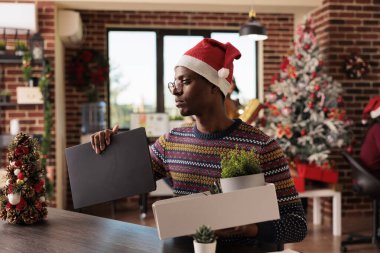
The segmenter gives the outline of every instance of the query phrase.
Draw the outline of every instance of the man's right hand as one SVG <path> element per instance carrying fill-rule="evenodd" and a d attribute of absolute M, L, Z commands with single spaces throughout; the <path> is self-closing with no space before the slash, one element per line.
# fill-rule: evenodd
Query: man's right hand
<path fill-rule="evenodd" d="M 91 135 L 91 143 L 92 147 L 97 154 L 99 154 L 106 149 L 107 146 L 111 144 L 111 137 L 113 134 L 117 134 L 119 127 L 118 125 L 115 125 L 111 131 L 111 129 L 107 129 L 97 132 L 96 133 Z"/>

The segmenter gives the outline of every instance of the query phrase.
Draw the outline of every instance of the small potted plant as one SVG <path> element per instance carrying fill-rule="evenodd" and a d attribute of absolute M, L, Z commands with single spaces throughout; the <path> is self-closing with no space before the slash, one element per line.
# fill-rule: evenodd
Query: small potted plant
<path fill-rule="evenodd" d="M 216 249 L 216 243 L 217 243 L 215 234 L 213 230 L 209 227 L 205 225 L 201 225 L 196 231 L 195 235 L 193 236 L 194 240 L 193 242 L 194 246 L 194 252 L 197 253 L 215 253 Z"/>
<path fill-rule="evenodd" d="M 237 147 L 235 149 L 227 153 L 221 155 L 222 159 L 221 164 L 222 170 L 221 177 L 220 181 L 222 190 L 224 193 L 246 188 L 258 186 L 263 186 L 265 182 L 264 174 L 262 173 L 258 158 L 255 152 L 255 149 L 253 148 L 249 151 L 244 150 Z"/>
<path fill-rule="evenodd" d="M 2 39 L 0 39 L 0 55 L 5 55 L 6 51 L 6 41 Z"/>
<path fill-rule="evenodd" d="M 15 47 L 15 55 L 18 56 L 23 56 L 26 51 L 28 51 L 28 48 L 26 43 L 22 41 L 18 40 L 17 42 L 16 40 Z"/>
<path fill-rule="evenodd" d="M 0 93 L 0 103 L 3 104 L 8 103 L 10 102 L 10 98 L 11 94 L 9 90 L 1 90 Z"/>

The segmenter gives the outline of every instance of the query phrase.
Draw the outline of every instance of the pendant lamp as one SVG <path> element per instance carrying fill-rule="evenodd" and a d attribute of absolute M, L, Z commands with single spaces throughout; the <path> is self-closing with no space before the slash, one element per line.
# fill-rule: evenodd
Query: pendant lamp
<path fill-rule="evenodd" d="M 252 8 L 249 13 L 249 21 L 243 25 L 241 27 L 239 32 L 240 36 L 246 36 L 256 41 L 259 41 L 267 39 L 268 37 L 266 34 L 266 30 L 261 24 L 261 23 L 256 20 L 256 14 L 255 12 Z"/>

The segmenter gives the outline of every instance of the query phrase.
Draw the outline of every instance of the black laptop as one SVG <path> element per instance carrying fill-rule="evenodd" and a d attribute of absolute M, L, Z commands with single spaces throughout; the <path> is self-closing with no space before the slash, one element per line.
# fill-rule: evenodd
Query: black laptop
<path fill-rule="evenodd" d="M 79 208 L 109 201 L 133 195 L 145 193 L 152 191 L 156 189 L 156 185 L 153 174 L 146 134 L 144 128 L 139 128 L 129 131 L 120 133 L 111 137 L 111 145 L 104 151 L 100 154 L 96 154 L 92 148 L 90 143 L 83 144 L 71 147 L 65 150 L 74 208 Z"/>

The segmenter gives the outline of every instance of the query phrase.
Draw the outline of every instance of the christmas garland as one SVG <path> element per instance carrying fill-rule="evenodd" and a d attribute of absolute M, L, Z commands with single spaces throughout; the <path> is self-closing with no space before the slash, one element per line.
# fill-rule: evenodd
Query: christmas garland
<path fill-rule="evenodd" d="M 46 201 L 45 180 L 46 170 L 38 165 L 39 155 L 37 141 L 24 133 L 18 133 L 9 146 L 8 158 L 9 164 L 6 169 L 7 173 L 7 179 L 6 184 L 1 191 L 0 198 L 0 218 L 14 224 L 32 224 L 41 220 L 47 216 Z"/>
<path fill-rule="evenodd" d="M 43 97 L 44 107 L 44 132 L 42 140 L 41 149 L 42 158 L 41 161 L 41 165 L 46 171 L 46 166 L 47 162 L 46 162 L 51 142 L 52 115 L 52 105 L 49 98 L 49 88 L 48 86 L 50 81 L 51 75 L 51 67 L 48 61 L 45 58 L 44 63 L 43 70 L 41 78 L 39 80 L 39 86 L 41 93 Z M 51 189 L 49 189 L 49 196 Z M 50 188 L 50 183 L 49 186 Z"/>
<path fill-rule="evenodd" d="M 348 78 L 357 79 L 364 77 L 369 71 L 370 67 L 371 66 L 360 57 L 354 54 L 353 53 L 350 57 L 345 60 L 344 66 L 344 70 Z"/>
<path fill-rule="evenodd" d="M 22 58 L 22 71 L 24 79 L 27 83 L 31 78 L 32 74 L 32 64 L 31 66 L 32 57 L 30 52 L 25 52 L 25 53 Z"/>
<path fill-rule="evenodd" d="M 52 104 L 49 97 L 49 85 L 51 78 L 51 72 L 52 72 L 50 64 L 48 60 L 44 58 L 43 63 L 42 74 L 39 80 L 38 84 L 43 98 L 44 110 L 44 133 L 42 138 L 41 149 L 42 158 L 41 159 L 41 165 L 44 170 L 46 170 L 47 161 L 48 153 L 50 148 L 51 142 L 52 116 Z M 27 81 L 31 78 L 33 71 L 31 61 L 32 61 L 32 57 L 30 52 L 25 52 L 22 61 L 22 72 L 25 80 Z M 53 186 L 51 181 L 46 177 L 46 184 L 47 192 L 50 199 L 53 194 Z"/>

